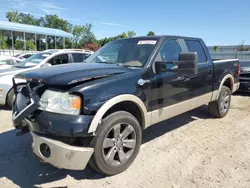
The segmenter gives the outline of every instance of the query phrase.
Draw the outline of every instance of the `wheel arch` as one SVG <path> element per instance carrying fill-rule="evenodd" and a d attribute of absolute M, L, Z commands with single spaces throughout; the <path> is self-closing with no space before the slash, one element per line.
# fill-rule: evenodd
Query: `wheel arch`
<path fill-rule="evenodd" d="M 232 90 L 230 91 L 233 92 L 234 86 L 234 79 L 232 75 L 230 74 L 228 74 L 224 76 L 220 84 L 216 98 L 217 100 L 219 97 L 219 95 L 221 91 L 222 87 L 222 86 L 226 86 L 230 88 L 228 89 Z"/>
<path fill-rule="evenodd" d="M 5 97 L 5 106 L 7 103 L 8 97 L 11 91 L 12 89 L 13 91 L 13 86 L 10 86 L 7 90 Z"/>
<path fill-rule="evenodd" d="M 148 126 L 150 122 L 150 118 L 148 117 L 147 116 L 147 110 L 144 104 L 141 99 L 134 95 L 128 94 L 123 94 L 125 95 L 120 95 L 113 98 L 104 103 L 99 110 L 98 110 L 93 119 L 88 130 L 88 134 L 89 133 L 95 132 L 98 126 L 101 122 L 101 121 L 107 112 L 115 106 L 123 103 L 130 102 L 137 106 L 140 111 L 141 117 L 141 127 L 144 128 Z"/>

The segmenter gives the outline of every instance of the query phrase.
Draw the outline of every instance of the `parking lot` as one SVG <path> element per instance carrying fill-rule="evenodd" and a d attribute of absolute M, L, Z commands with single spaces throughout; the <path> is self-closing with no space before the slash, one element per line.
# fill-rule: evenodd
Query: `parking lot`
<path fill-rule="evenodd" d="M 11 111 L 1 108 L 0 111 L 0 187 L 82 187 L 86 188 L 91 187 L 153 187 L 151 186 L 163 187 L 250 187 L 250 99 L 249 95 L 243 94 L 237 94 L 232 97 L 231 108 L 229 114 L 223 119 L 214 119 L 208 114 L 206 105 L 200 108 L 151 127 L 144 131 L 143 145 L 137 158 L 130 168 L 121 174 L 111 177 L 104 177 L 89 168 L 83 171 L 70 171 L 57 169 L 47 164 L 40 163 L 38 159 L 32 155 L 31 144 L 31 137 L 29 134 L 19 137 L 14 136 L 18 132 L 13 130 L 11 120 Z"/>

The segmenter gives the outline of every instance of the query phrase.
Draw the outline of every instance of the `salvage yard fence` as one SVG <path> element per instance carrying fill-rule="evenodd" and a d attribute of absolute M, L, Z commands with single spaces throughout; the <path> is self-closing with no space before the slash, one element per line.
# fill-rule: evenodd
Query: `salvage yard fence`
<path fill-rule="evenodd" d="M 33 53 L 38 52 L 36 51 L 29 51 L 25 50 L 27 51 L 23 50 L 13 50 L 15 51 L 11 50 L 1 50 L 0 48 L 0 56 L 13 56 L 13 52 L 14 54 L 15 55 L 27 52 L 28 54 L 28 52 Z"/>
<path fill-rule="evenodd" d="M 212 59 L 233 59 L 246 60 L 250 60 L 250 51 L 239 51 L 237 52 L 210 52 L 210 53 L 212 57 Z"/>

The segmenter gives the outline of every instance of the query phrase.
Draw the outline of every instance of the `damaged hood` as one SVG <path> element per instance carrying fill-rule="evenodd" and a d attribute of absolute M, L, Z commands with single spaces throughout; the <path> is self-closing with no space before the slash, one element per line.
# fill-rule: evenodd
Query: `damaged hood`
<path fill-rule="evenodd" d="M 124 73 L 130 71 L 130 69 L 128 68 L 122 67 L 115 64 L 93 63 L 76 63 L 74 64 L 61 65 L 50 67 L 46 67 L 34 70 L 28 71 L 23 72 L 16 75 L 15 77 L 27 79 L 31 79 L 43 82 L 47 84 L 54 85 L 69 85 L 78 83 L 90 80 L 101 78 L 112 76 L 112 75 Z"/>

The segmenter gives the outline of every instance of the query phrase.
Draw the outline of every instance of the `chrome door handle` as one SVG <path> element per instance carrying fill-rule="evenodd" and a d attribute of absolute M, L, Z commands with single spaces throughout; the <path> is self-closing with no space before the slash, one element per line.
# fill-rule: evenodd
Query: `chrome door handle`
<path fill-rule="evenodd" d="M 138 85 L 142 86 L 146 83 L 150 83 L 150 80 L 139 79 L 138 81 Z"/>

